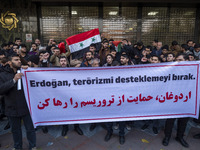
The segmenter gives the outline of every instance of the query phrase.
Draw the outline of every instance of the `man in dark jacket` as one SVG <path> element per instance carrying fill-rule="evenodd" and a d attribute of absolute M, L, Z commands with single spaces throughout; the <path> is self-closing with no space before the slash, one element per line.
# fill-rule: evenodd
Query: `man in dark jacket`
<path fill-rule="evenodd" d="M 160 56 L 162 53 L 162 42 L 158 42 L 157 47 L 152 50 L 152 56 L 155 55 L 159 57 L 160 57 Z"/>
<path fill-rule="evenodd" d="M 61 68 L 65 68 L 68 67 L 68 62 L 66 57 L 65 56 L 61 56 L 59 59 L 60 66 Z M 80 135 L 83 135 L 83 132 L 79 126 L 79 124 L 74 124 L 74 128 L 76 132 Z M 68 125 L 63 125 L 62 134 L 62 136 L 65 136 L 67 134 L 68 130 L 69 130 Z"/>
<path fill-rule="evenodd" d="M 129 56 L 131 56 L 131 53 L 133 50 L 132 46 L 128 44 L 128 40 L 127 39 L 123 39 L 122 42 L 121 46 L 122 44 L 121 49 L 122 54 L 124 52 Z M 133 59 L 135 58 L 130 58 Z"/>
<path fill-rule="evenodd" d="M 183 137 L 184 137 L 184 135 L 187 125 L 189 118 L 177 118 L 177 135 L 175 139 L 178 142 L 183 146 L 187 148 L 189 147 L 189 144 L 185 141 Z M 165 123 L 165 127 L 164 132 L 165 136 L 162 142 L 162 143 L 164 146 L 168 146 L 171 136 L 173 127 L 174 125 L 174 121 L 175 123 L 176 118 L 169 118 L 171 119 L 167 119 Z M 176 62 L 185 61 L 187 61 L 188 60 L 187 55 L 183 54 L 179 54 L 176 58 Z"/>
<path fill-rule="evenodd" d="M 125 130 L 126 126 L 131 124 L 133 122 L 122 121 L 120 122 L 119 123 L 119 142 L 122 146 L 125 142 Z M 110 140 L 113 133 L 113 128 L 112 130 L 113 122 L 106 122 L 105 125 L 107 132 L 106 137 L 105 135 L 104 141 L 106 141 L 106 142 Z M 125 66 L 129 65 L 129 57 L 127 55 L 123 54 L 122 54 L 120 58 L 120 60 L 121 66 Z"/>
<path fill-rule="evenodd" d="M 133 49 L 133 52 L 132 50 L 130 55 L 133 60 L 134 58 L 137 64 L 140 62 L 140 61 L 142 57 L 142 51 L 145 50 L 145 46 L 144 46 L 142 41 L 138 41 L 140 42 L 137 42 L 137 46 Z"/>
<path fill-rule="evenodd" d="M 32 121 L 29 112 L 25 98 L 24 94 L 23 89 L 19 90 L 17 90 L 17 82 L 19 82 L 23 74 L 21 73 L 17 73 L 17 70 L 21 68 L 21 63 L 19 55 L 15 54 L 9 57 L 8 65 L 5 65 L 7 66 L 1 68 L 0 73 L 0 95 L 3 95 L 5 99 L 5 115 L 8 116 L 11 127 L 12 135 L 13 133 L 14 147 L 16 149 L 22 149 L 22 135 L 21 124 L 21 120 L 23 120 L 26 130 L 27 138 L 29 142 L 29 149 L 35 149 L 36 143 L 36 136 Z"/>
<path fill-rule="evenodd" d="M 93 52 L 91 51 L 89 51 L 85 53 L 86 59 L 86 60 L 81 63 L 80 67 L 92 67 L 91 64 L 91 62 L 93 58 Z"/>

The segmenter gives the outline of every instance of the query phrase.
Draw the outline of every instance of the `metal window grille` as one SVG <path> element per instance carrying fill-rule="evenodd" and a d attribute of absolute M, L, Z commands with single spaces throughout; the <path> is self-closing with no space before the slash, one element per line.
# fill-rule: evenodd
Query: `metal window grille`
<path fill-rule="evenodd" d="M 62 7 L 42 7 L 42 17 L 41 21 L 42 25 L 42 36 L 44 43 L 47 43 L 50 38 L 52 38 L 59 42 L 60 41 L 64 41 L 70 34 L 69 35 L 70 31 L 69 12 L 69 8 L 66 6 Z"/>
<path fill-rule="evenodd" d="M 136 38 L 137 16 L 137 7 L 122 7 L 121 13 L 120 15 L 119 7 L 115 7 L 105 6 L 103 9 L 103 32 L 105 35 L 105 37 L 109 39 L 112 38 L 115 40 L 121 40 L 125 38 L 131 41 L 134 41 Z"/>
<path fill-rule="evenodd" d="M 180 8 L 174 7 L 170 8 L 166 7 L 143 7 L 142 16 L 142 41 L 146 44 L 150 44 L 151 40 L 157 39 L 165 44 L 166 44 L 170 45 L 173 40 L 177 40 L 179 44 L 185 43 L 189 39 L 194 39 L 195 20 L 196 12 L 196 8 Z"/>
<path fill-rule="evenodd" d="M 98 28 L 98 7 L 92 6 L 72 6 L 71 16 L 72 14 L 71 21 L 71 31 L 72 29 L 71 35 L 72 35 L 84 32 L 90 30 L 95 29 L 93 28 Z"/>

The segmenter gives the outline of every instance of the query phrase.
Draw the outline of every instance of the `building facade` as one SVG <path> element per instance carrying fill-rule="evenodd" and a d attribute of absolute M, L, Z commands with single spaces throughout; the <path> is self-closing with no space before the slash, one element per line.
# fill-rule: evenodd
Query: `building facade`
<path fill-rule="evenodd" d="M 142 40 L 145 45 L 150 45 L 152 40 L 157 39 L 165 44 L 170 44 L 174 40 L 181 44 L 186 42 L 189 38 L 199 43 L 200 35 L 200 26 L 199 22 L 200 18 L 200 0 L 192 0 L 188 1 L 184 0 L 179 0 L 175 1 L 169 0 L 164 2 L 161 0 L 108 0 L 95 0 L 91 1 L 75 0 L 70 2 L 69 0 L 5 0 L 0 0 L 0 11 L 1 15 L 0 30 L 0 44 L 5 42 L 14 41 L 14 37 L 20 37 L 25 44 L 30 44 L 31 40 L 27 40 L 27 34 L 32 35 L 32 41 L 37 38 L 41 39 L 42 43 L 46 44 L 50 38 L 54 38 L 57 41 L 64 41 L 67 37 L 93 29 L 98 27 L 102 35 L 108 39 L 121 40 L 125 38 L 129 40 L 133 43 Z M 16 16 L 17 21 L 15 18 L 14 13 Z"/>

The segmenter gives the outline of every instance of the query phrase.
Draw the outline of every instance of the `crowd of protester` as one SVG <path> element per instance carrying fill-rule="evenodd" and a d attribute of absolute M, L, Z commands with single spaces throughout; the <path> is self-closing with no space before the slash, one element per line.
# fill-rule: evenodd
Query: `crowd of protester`
<path fill-rule="evenodd" d="M 144 45 L 142 41 L 138 41 L 137 43 L 133 44 L 125 38 L 116 46 L 113 39 L 102 39 L 101 48 L 97 49 L 95 44 L 91 44 L 88 50 L 82 58 L 77 59 L 73 59 L 67 44 L 65 48 L 61 47 L 59 43 L 53 39 L 49 39 L 48 45 L 42 46 L 39 39 L 36 39 L 34 43 L 31 43 L 31 48 L 27 50 L 27 47 L 20 38 L 15 38 L 14 43 L 10 42 L 8 44 L 4 43 L 1 45 L 0 56 L 0 84 L 1 112 L 0 119 L 7 116 L 10 122 L 5 126 L 5 130 L 11 127 L 12 135 L 13 133 L 14 147 L 16 149 L 22 149 L 22 139 L 21 130 L 21 119 L 23 119 L 27 133 L 30 149 L 36 149 L 36 140 L 35 131 L 32 125 L 30 117 L 25 100 L 20 102 L 18 98 L 25 99 L 23 93 L 18 93 L 18 91 L 13 89 L 16 85 L 16 82 L 21 78 L 22 74 L 20 73 L 16 73 L 16 70 L 22 66 L 35 67 L 99 67 L 120 66 L 144 64 L 169 62 L 178 61 L 198 61 L 200 58 L 200 44 L 196 43 L 192 40 L 189 40 L 185 43 L 180 45 L 177 41 L 172 41 L 171 45 L 165 45 L 161 42 L 157 40 L 153 40 L 151 45 Z M 112 122 L 102 124 L 107 131 L 104 141 L 109 141 L 113 133 L 113 129 L 119 129 L 119 140 L 120 144 L 125 144 L 125 129 L 130 130 L 133 126 L 133 121 L 128 121 L 126 122 L 119 122 L 115 123 L 114 128 Z M 185 147 L 189 147 L 189 145 L 183 138 L 184 134 L 189 118 L 179 118 L 178 121 L 177 135 L 176 140 Z M 165 136 L 162 143 L 164 146 L 168 146 L 172 131 L 175 119 L 167 119 L 165 125 L 165 131 L 164 129 Z M 141 129 L 144 130 L 151 124 L 153 124 L 153 129 L 154 134 L 158 134 L 159 120 L 145 120 Z M 83 132 L 77 123 L 73 127 L 79 135 L 83 135 Z M 66 135 L 68 131 L 68 125 L 63 125 L 62 136 Z M 92 123 L 90 127 L 90 131 L 94 130 L 97 124 Z M 48 127 L 41 127 L 44 133 L 48 132 Z M 194 138 L 200 139 L 200 134 L 195 134 Z M 200 123 L 199 120 L 193 120 L 197 123 Z M 19 96 L 15 96 L 19 94 Z"/>

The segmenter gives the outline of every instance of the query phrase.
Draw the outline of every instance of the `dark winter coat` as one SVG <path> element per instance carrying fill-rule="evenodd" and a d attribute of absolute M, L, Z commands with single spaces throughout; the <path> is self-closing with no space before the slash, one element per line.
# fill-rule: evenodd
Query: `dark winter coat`
<path fill-rule="evenodd" d="M 5 115 L 8 116 L 18 117 L 23 116 L 28 114 L 29 112 L 25 98 L 24 92 L 23 89 L 23 85 L 21 90 L 17 90 L 17 83 L 14 83 L 13 79 L 16 73 L 14 73 L 13 69 L 9 67 L 9 65 L 0 68 L 0 95 L 2 95 L 4 96 L 5 104 Z"/>

